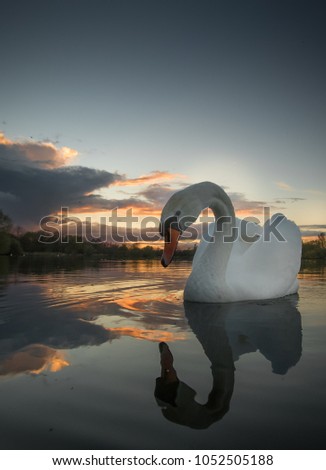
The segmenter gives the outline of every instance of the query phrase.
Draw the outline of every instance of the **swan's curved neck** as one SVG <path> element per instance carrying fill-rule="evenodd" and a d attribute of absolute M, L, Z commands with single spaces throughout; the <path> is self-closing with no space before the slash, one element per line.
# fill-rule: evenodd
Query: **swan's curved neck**
<path fill-rule="evenodd" d="M 231 222 L 233 222 L 235 217 L 234 207 L 229 197 L 223 189 L 219 186 L 213 183 L 209 182 L 205 182 L 195 185 L 194 191 L 201 202 L 202 209 L 209 207 L 213 212 L 216 219 L 223 217 L 229 217 Z"/>
<path fill-rule="evenodd" d="M 214 233 L 210 241 L 204 245 L 199 257 L 195 257 L 192 272 L 187 282 L 185 290 L 185 299 L 190 300 L 207 302 L 207 299 L 214 298 L 219 298 L 219 292 L 227 292 L 226 272 L 233 244 L 233 228 L 235 225 L 235 215 L 233 205 L 230 199 L 223 189 L 212 183 L 199 183 L 197 188 L 194 188 L 194 196 L 199 199 L 202 209 L 208 207 L 214 212 L 216 223 Z M 221 296 L 220 302 L 225 301 Z"/>

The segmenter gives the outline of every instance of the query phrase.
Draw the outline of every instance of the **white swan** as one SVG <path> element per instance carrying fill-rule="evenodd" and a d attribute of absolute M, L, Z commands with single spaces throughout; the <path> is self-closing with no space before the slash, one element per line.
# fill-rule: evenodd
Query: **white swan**
<path fill-rule="evenodd" d="M 161 216 L 161 234 L 166 239 L 161 262 L 164 267 L 168 266 L 172 260 L 180 235 L 189 225 L 195 221 L 203 209 L 208 207 L 212 209 L 216 220 L 209 226 L 210 240 L 202 240 L 194 256 L 192 271 L 185 286 L 184 297 L 188 301 L 213 303 L 276 298 L 295 293 L 298 289 L 297 274 L 300 268 L 301 254 L 301 236 L 298 227 L 281 214 L 276 214 L 262 226 L 235 218 L 233 205 L 229 197 L 222 188 L 212 182 L 202 182 L 188 187 L 174 194 L 163 208 Z"/>

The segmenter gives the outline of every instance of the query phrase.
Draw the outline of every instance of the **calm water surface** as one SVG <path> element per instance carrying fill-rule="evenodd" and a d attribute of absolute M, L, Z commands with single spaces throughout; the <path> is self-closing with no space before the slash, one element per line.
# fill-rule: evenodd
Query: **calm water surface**
<path fill-rule="evenodd" d="M 96 449 L 227 449 L 324 448 L 326 408 L 325 402 L 326 318 L 325 266 L 307 265 L 301 270 L 299 295 L 279 300 L 216 305 L 183 303 L 183 288 L 191 267 L 190 263 L 176 263 L 165 270 L 156 262 L 105 262 L 68 259 L 23 258 L 16 260 L 1 257 L 0 262 L 0 389 L 1 405 L 0 436 L 2 448 Z M 161 374 L 159 341 L 167 342 L 173 357 L 177 379 L 170 376 L 172 371 Z"/>

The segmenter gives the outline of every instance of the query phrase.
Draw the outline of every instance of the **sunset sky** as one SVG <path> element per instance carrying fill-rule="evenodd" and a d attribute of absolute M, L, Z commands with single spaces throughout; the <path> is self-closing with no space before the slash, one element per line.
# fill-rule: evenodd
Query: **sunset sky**
<path fill-rule="evenodd" d="M 165 202 L 173 192 L 189 184 L 209 180 L 223 186 L 230 195 L 239 216 L 261 215 L 263 206 L 271 207 L 271 212 L 283 212 L 301 227 L 303 235 L 313 234 L 326 229 L 326 111 L 326 33 L 323 1 L 277 0 L 58 0 L 27 1 L 5 0 L 1 2 L 0 147 L 0 208 L 11 216 L 15 224 L 25 227 L 36 227 L 40 218 L 66 207 L 81 218 L 91 215 L 96 221 L 115 207 L 133 208 L 138 215 L 158 215 Z"/>

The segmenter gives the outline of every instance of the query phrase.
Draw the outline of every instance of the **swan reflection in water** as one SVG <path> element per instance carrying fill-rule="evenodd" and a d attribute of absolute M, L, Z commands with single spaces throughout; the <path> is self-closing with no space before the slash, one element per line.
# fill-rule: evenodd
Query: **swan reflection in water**
<path fill-rule="evenodd" d="M 268 301 L 219 304 L 209 304 L 185 302 L 185 313 L 190 327 L 201 344 L 206 355 L 210 361 L 213 379 L 212 388 L 205 404 L 200 404 L 195 400 L 196 392 L 188 385 L 179 379 L 173 362 L 173 356 L 168 345 L 164 343 L 159 344 L 161 367 L 161 375 L 156 379 L 155 396 L 164 416 L 170 421 L 197 429 L 204 429 L 222 418 L 229 410 L 234 387 L 234 375 L 235 369 L 234 362 L 238 360 L 241 355 L 250 352 L 259 351 L 271 364 L 273 373 L 284 375 L 300 360 L 302 347 L 301 317 L 297 307 L 297 295 L 293 295 L 286 298 Z"/>

